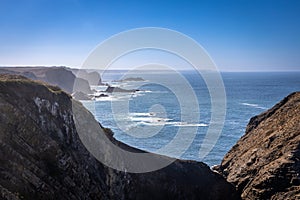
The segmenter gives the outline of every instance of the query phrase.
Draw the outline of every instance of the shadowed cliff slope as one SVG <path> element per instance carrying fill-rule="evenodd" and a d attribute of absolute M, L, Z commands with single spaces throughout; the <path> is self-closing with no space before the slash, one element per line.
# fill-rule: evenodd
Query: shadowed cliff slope
<path fill-rule="evenodd" d="M 228 181 L 236 185 L 239 192 L 243 199 L 300 199 L 300 92 L 290 94 L 279 103 L 269 110 L 251 119 L 247 127 L 245 134 L 229 152 L 225 156 L 219 168 L 220 172 L 226 177 Z"/>
<path fill-rule="evenodd" d="M 35 80 L 40 80 L 59 87 L 70 94 L 74 92 L 82 92 L 86 94 L 92 93 L 89 83 L 90 76 L 86 76 L 87 79 L 80 77 L 75 76 L 71 69 L 66 67 L 0 67 L 0 74 L 6 74 L 21 75 L 30 79 Z M 98 77 L 101 83 L 100 75 L 97 72 L 91 73 L 91 77 L 95 79 L 94 76 Z M 87 73 L 83 70 L 81 70 L 82 74 Z"/>
<path fill-rule="evenodd" d="M 7 199 L 238 199 L 233 186 L 220 175 L 211 171 L 207 165 L 198 162 L 177 160 L 166 168 L 149 173 L 137 174 L 121 172 L 108 168 L 94 158 L 86 149 L 81 142 L 74 124 L 72 105 L 72 98 L 57 87 L 51 86 L 41 82 L 33 81 L 23 77 L 14 75 L 0 75 L 0 199 Z M 108 137 L 116 144 L 127 150 L 138 152 L 143 152 L 115 140 L 107 129 L 101 128 L 100 134 L 104 137 Z M 78 102 L 74 101 L 76 112 L 80 112 L 83 119 L 94 120 L 93 116 Z M 99 153 L 106 155 L 107 151 Z"/>

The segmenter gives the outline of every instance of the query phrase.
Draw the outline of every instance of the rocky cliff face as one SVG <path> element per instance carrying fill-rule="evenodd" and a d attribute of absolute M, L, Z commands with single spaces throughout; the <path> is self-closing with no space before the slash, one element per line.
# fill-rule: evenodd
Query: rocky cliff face
<path fill-rule="evenodd" d="M 222 161 L 219 171 L 226 177 L 228 181 L 236 185 L 237 189 L 243 199 L 300 199 L 300 92 L 289 95 L 279 103 L 269 110 L 251 119 L 247 127 L 245 134 L 227 154 Z"/>
<path fill-rule="evenodd" d="M 84 79 L 88 81 L 89 85 L 101 85 L 103 84 L 99 73 L 95 71 L 91 72 L 87 72 L 86 70 L 82 69 L 71 69 L 71 70 L 76 76 L 76 77 Z"/>
<path fill-rule="evenodd" d="M 207 165 L 198 162 L 177 160 L 167 167 L 150 173 L 136 174 L 117 171 L 109 168 L 99 162 L 86 150 L 78 136 L 73 117 L 72 98 L 58 87 L 51 86 L 41 82 L 32 81 L 23 77 L 14 75 L 0 75 L 0 199 L 7 199 L 239 199 L 233 186 L 220 175 L 211 171 Z M 141 151 L 130 147 L 115 140 L 107 129 L 100 128 L 99 134 L 110 139 L 116 144 L 131 151 Z M 84 119 L 94 120 L 93 116 L 80 103 L 75 101 L 76 112 L 80 112 Z M 101 152 L 104 156 L 108 152 Z"/>
<path fill-rule="evenodd" d="M 81 92 L 85 94 L 89 94 L 93 92 L 90 90 L 89 80 L 81 77 L 77 77 L 72 73 L 71 69 L 64 67 L 7 67 L 0 69 L 0 74 L 8 74 L 21 75 L 30 79 L 35 80 L 40 80 L 59 87 L 70 94 L 74 92 Z M 85 77 L 90 79 L 96 77 L 100 77 L 100 75 L 96 72 L 90 73 L 91 75 Z M 81 70 L 82 74 L 90 74 L 82 70 Z M 100 81 L 101 83 L 101 78 Z"/>

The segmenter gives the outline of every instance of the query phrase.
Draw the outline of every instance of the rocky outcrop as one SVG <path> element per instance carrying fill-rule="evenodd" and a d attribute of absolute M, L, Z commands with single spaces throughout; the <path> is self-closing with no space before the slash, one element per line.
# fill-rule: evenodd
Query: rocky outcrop
<path fill-rule="evenodd" d="M 108 86 L 106 90 L 105 91 L 105 92 L 110 93 L 118 92 L 121 93 L 131 93 L 139 91 L 140 90 L 134 89 L 125 89 L 118 87 Z"/>
<path fill-rule="evenodd" d="M 227 153 L 219 167 L 219 171 L 226 177 L 228 181 L 236 185 L 238 191 L 243 199 L 300 199 L 300 92 L 289 95 L 279 103 L 269 110 L 251 119 L 247 127 L 245 135 L 241 138 L 233 148 Z"/>
<path fill-rule="evenodd" d="M 94 92 L 91 89 L 89 84 L 87 80 L 80 78 L 76 77 L 74 80 L 73 88 L 73 92 L 81 92 L 85 94 L 91 94 Z"/>
<path fill-rule="evenodd" d="M 23 77 L 14 75 L 0 75 L 0 199 L 7 199 L 140 199 L 238 199 L 234 187 L 230 184 L 219 174 L 211 171 L 206 164 L 198 162 L 177 160 L 169 166 L 157 171 L 146 173 L 137 174 L 118 171 L 107 167 L 95 159 L 86 149 L 79 138 L 74 121 L 74 112 L 80 113 L 80 119 L 92 121 L 100 126 L 99 135 L 109 138 L 115 144 L 129 151 L 143 152 L 137 149 L 128 146 L 114 139 L 111 131 L 104 128 L 96 122 L 92 114 L 85 109 L 81 103 L 72 100 L 71 96 L 55 86 L 51 86 L 42 82 L 32 81 Z M 109 156 L 109 150 L 100 152 L 104 156 Z"/>
<path fill-rule="evenodd" d="M 87 70 L 81 69 L 74 69 L 70 70 L 76 75 L 76 77 L 84 79 L 88 81 L 89 85 L 103 85 L 101 78 L 99 73 L 95 71 L 89 72 L 85 71 Z"/>
<path fill-rule="evenodd" d="M 72 93 L 73 91 L 74 82 L 76 77 L 75 76 L 71 71 L 66 70 L 63 68 L 50 68 L 50 69 L 46 71 L 44 76 L 42 80 L 43 80 L 50 84 L 59 86 L 60 88 L 69 93 Z"/>
<path fill-rule="evenodd" d="M 81 92 L 87 94 L 92 93 L 90 86 L 87 80 L 75 76 L 71 71 L 65 69 L 65 68 L 59 67 L 61 68 L 52 68 L 47 71 L 46 70 L 45 77 L 42 79 L 48 83 L 59 86 L 61 88 L 65 91 L 70 92 L 68 93 L 77 92 Z"/>

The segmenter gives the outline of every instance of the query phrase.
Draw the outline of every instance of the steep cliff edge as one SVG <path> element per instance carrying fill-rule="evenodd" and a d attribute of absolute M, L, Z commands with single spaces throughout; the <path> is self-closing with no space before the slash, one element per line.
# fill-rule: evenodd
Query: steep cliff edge
<path fill-rule="evenodd" d="M 92 90 L 90 88 L 89 81 L 90 80 L 75 76 L 72 69 L 65 67 L 0 67 L 0 74 L 7 74 L 20 75 L 28 78 L 33 80 L 37 80 L 44 81 L 50 84 L 55 85 L 59 87 L 70 94 L 74 92 L 82 92 L 86 94 L 92 93 Z M 101 81 L 99 73 L 93 72 L 95 73 L 90 73 L 92 78 L 96 77 L 96 79 Z M 80 71 L 83 73 L 89 74 L 83 70 Z M 85 77 L 90 78 L 89 75 Z"/>
<path fill-rule="evenodd" d="M 219 167 L 219 171 L 226 177 L 228 181 L 236 185 L 239 193 L 243 199 L 300 199 L 300 92 L 290 94 L 279 103 L 269 110 L 251 119 L 247 127 L 245 135 L 241 138 L 233 148 L 227 153 Z"/>
<path fill-rule="evenodd" d="M 205 164 L 197 162 L 177 160 L 170 165 L 160 170 L 148 173 L 136 174 L 117 171 L 105 166 L 94 158 L 86 149 L 79 138 L 73 119 L 72 98 L 57 87 L 51 86 L 42 82 L 32 81 L 24 77 L 13 75 L 0 75 L 0 199 L 7 199 L 239 199 L 233 187 L 220 175 L 211 171 Z M 116 144 L 130 151 L 143 152 L 114 140 L 108 130 L 103 129 L 98 133 L 110 139 Z M 80 112 L 83 119 L 94 120 L 93 116 L 78 102 L 74 101 L 76 112 Z M 104 156 L 108 152 L 101 152 Z"/>

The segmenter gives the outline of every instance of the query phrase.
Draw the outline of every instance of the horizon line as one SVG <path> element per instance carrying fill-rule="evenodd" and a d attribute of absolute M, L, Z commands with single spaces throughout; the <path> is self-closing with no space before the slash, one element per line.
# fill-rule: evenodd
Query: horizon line
<path fill-rule="evenodd" d="M 0 68 L 40 68 L 44 67 L 47 68 L 56 67 L 60 67 L 72 69 L 83 69 L 83 68 L 77 67 L 72 67 L 64 65 L 4 65 L 0 65 Z M 255 72 L 300 72 L 300 68 L 299 70 L 278 70 L 274 69 L 266 70 L 251 70 L 248 69 L 244 70 L 216 70 L 223 73 L 224 72 L 250 72 L 248 73 Z M 127 71 L 131 69 L 129 68 L 118 68 L 114 69 L 109 69 L 106 71 Z M 175 69 L 173 70 L 182 71 L 193 71 L 197 69 Z M 102 69 L 88 68 L 84 68 L 85 70 L 100 70 Z M 154 72 L 155 71 L 166 71 L 168 70 L 153 69 Z M 202 70 L 205 71 L 213 71 L 211 70 Z M 152 71 L 152 70 L 143 70 L 146 71 Z M 144 71 L 142 70 L 141 70 L 139 71 Z"/>

